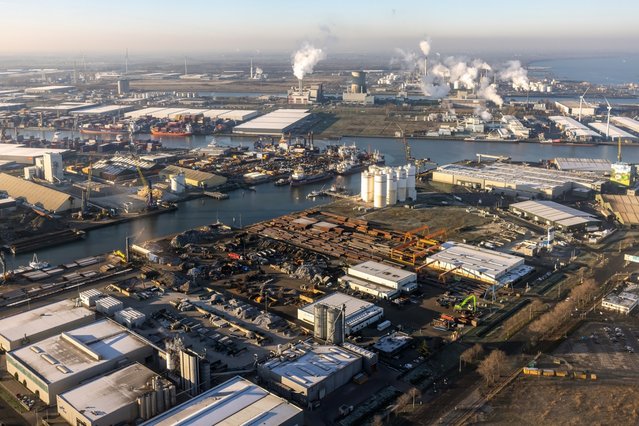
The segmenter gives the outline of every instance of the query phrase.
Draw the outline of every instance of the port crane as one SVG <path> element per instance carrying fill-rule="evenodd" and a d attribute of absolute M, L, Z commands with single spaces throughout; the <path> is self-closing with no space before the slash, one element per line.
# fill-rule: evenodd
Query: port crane
<path fill-rule="evenodd" d="M 151 182 L 147 180 L 144 176 L 142 171 L 139 166 L 136 166 L 141 181 L 144 187 L 147 187 L 148 189 L 146 196 L 146 206 L 147 210 L 151 210 L 155 208 L 155 204 L 153 196 L 153 190 Z"/>

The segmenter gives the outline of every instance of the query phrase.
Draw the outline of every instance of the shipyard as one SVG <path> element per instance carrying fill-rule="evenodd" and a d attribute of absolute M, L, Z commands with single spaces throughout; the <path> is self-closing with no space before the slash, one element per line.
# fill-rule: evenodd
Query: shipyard
<path fill-rule="evenodd" d="M 373 11 L 340 5 L 352 20 L 347 27 L 372 43 L 364 51 L 341 24 L 309 13 L 310 8 L 241 7 L 243 23 L 213 29 L 166 21 L 186 18 L 184 10 L 163 11 L 163 5 L 131 6 L 129 19 L 146 19 L 153 10 L 155 25 L 129 29 L 114 9 L 103 13 L 127 33 L 107 32 L 114 45 L 70 26 L 59 30 L 77 41 L 73 52 L 40 57 L 18 49 L 0 64 L 0 425 L 339 425 L 462 425 L 530 423 L 637 423 L 639 407 L 634 381 L 639 377 L 639 231 L 639 98 L 635 56 L 587 56 L 589 33 L 574 52 L 543 55 L 506 38 L 486 39 L 459 29 L 453 40 L 433 27 L 431 36 L 411 28 L 424 7 L 401 1 L 380 22 Z M 202 16 L 231 17 L 229 5 L 198 5 Z M 52 53 L 68 41 L 33 30 Z M 547 37 L 561 37 L 546 21 L 533 23 Z M 286 44 L 263 21 L 287 30 Z M 454 11 L 458 28 L 470 26 L 461 12 Z M 545 42 L 538 33 L 530 45 L 543 52 Z M 587 23 L 561 26 L 580 33 Z M 86 11 L 65 11 L 68 16 L 86 16 Z M 501 26 L 516 18 L 507 10 Z M 491 52 L 495 39 L 505 47 Z M 517 17 L 532 27 L 529 15 Z M 600 13 L 583 5 L 586 15 Z"/>

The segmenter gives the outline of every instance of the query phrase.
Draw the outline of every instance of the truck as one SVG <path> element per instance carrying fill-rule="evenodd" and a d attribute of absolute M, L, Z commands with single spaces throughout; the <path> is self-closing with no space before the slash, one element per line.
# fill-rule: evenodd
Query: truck
<path fill-rule="evenodd" d="M 390 327 L 391 326 L 391 322 L 389 320 L 385 320 L 377 325 L 377 329 L 378 331 L 382 331 Z"/>

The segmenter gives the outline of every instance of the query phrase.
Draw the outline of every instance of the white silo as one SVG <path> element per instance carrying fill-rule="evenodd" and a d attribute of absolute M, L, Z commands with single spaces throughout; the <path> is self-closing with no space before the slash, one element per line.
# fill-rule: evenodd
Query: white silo
<path fill-rule="evenodd" d="M 414 165 L 410 164 L 407 166 L 407 197 L 414 201 L 415 201 L 417 197 L 416 192 L 416 169 Z"/>
<path fill-rule="evenodd" d="M 407 194 L 407 175 L 406 170 L 402 167 L 397 168 L 398 178 L 398 184 L 397 197 L 399 202 L 405 202 Z"/>
<path fill-rule="evenodd" d="M 398 186 L 397 175 L 395 169 L 389 168 L 387 175 L 387 196 L 386 205 L 395 205 L 397 202 L 397 194 Z"/>
<path fill-rule="evenodd" d="M 362 201 L 366 202 L 370 202 L 369 195 L 368 182 L 369 184 L 369 175 L 368 171 L 363 171 L 361 175 L 361 190 L 360 197 Z"/>
<path fill-rule="evenodd" d="M 368 194 L 367 199 L 368 197 L 368 202 L 373 202 L 374 200 L 374 173 L 373 171 L 369 169 L 368 176 Z"/>
<path fill-rule="evenodd" d="M 387 179 L 386 175 L 381 172 L 377 172 L 374 176 L 374 208 L 380 208 L 385 207 L 386 203 L 386 199 Z"/>
<path fill-rule="evenodd" d="M 172 192 L 177 193 L 183 193 L 186 187 L 186 183 L 185 176 L 182 172 L 178 174 L 170 176 L 170 188 Z"/>

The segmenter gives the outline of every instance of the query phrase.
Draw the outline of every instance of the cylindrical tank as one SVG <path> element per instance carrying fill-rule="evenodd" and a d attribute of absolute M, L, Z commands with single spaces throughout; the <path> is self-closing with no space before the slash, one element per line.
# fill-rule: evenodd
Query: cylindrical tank
<path fill-rule="evenodd" d="M 167 354 L 166 362 L 166 366 L 167 370 L 171 371 L 175 370 L 176 366 L 175 365 L 175 361 L 173 357 L 173 352 L 171 351 L 167 351 L 166 356 Z"/>
<path fill-rule="evenodd" d="M 386 205 L 395 205 L 397 202 L 397 196 L 398 184 L 396 171 L 390 168 L 387 174 L 387 194 Z"/>
<path fill-rule="evenodd" d="M 198 393 L 209 389 L 211 384 L 211 366 L 209 361 L 204 359 L 200 361 L 200 388 L 198 391 Z"/>
<path fill-rule="evenodd" d="M 177 193 L 183 193 L 185 189 L 186 185 L 185 175 L 182 173 L 178 173 L 180 174 L 172 175 L 170 177 L 170 188 L 172 192 Z"/>
<path fill-rule="evenodd" d="M 327 306 L 322 304 L 318 304 L 314 305 L 314 338 L 321 340 L 326 340 L 327 336 L 326 325 Z"/>
<path fill-rule="evenodd" d="M 157 407 L 157 402 L 155 394 L 156 392 L 154 391 L 147 394 L 148 398 L 150 399 L 151 411 L 150 413 L 151 417 L 155 416 L 158 414 Z"/>
<path fill-rule="evenodd" d="M 166 411 L 172 407 L 171 403 L 170 390 L 167 386 L 167 388 L 163 388 L 163 393 L 164 405 Z"/>
<path fill-rule="evenodd" d="M 165 404 L 164 394 L 164 390 L 161 384 L 159 384 L 158 387 L 155 392 L 156 403 L 158 412 L 158 414 L 164 412 L 167 408 Z"/>
<path fill-rule="evenodd" d="M 175 406 L 177 404 L 177 400 L 176 396 L 177 394 L 175 385 L 171 385 L 169 386 L 170 396 L 170 400 L 171 406 Z"/>
<path fill-rule="evenodd" d="M 407 194 L 407 179 L 406 170 L 402 167 L 397 169 L 398 175 L 398 186 L 397 197 L 399 202 L 405 202 Z"/>
<path fill-rule="evenodd" d="M 377 172 L 374 177 L 374 208 L 383 208 L 386 204 L 386 195 L 387 179 L 386 175 L 381 172 Z"/>
<path fill-rule="evenodd" d="M 327 341 L 328 341 L 334 344 L 339 344 L 343 343 L 343 325 L 342 310 L 338 307 L 329 307 L 327 314 Z"/>
<path fill-rule="evenodd" d="M 144 399 L 145 409 L 148 417 L 150 418 L 154 416 L 154 415 L 152 412 L 151 401 L 150 394 L 148 393 L 144 395 Z"/>
<path fill-rule="evenodd" d="M 369 170 L 368 179 L 368 197 L 369 202 L 373 202 L 374 200 L 374 174 L 373 172 Z"/>
<path fill-rule="evenodd" d="M 363 171 L 361 175 L 361 192 L 360 196 L 363 202 L 369 202 L 372 200 L 368 199 L 368 197 L 369 193 L 368 188 L 368 175 L 369 175 L 368 171 Z"/>
<path fill-rule="evenodd" d="M 144 398 L 143 396 L 137 398 L 138 412 L 139 410 L 139 417 L 143 420 L 147 420 L 148 418 L 147 412 L 146 410 L 146 406 L 144 402 Z"/>
<path fill-rule="evenodd" d="M 407 167 L 407 197 L 414 201 L 416 200 L 416 169 L 414 165 L 410 164 Z"/>

